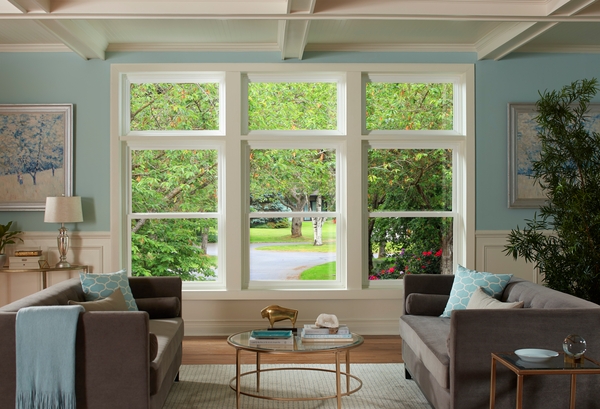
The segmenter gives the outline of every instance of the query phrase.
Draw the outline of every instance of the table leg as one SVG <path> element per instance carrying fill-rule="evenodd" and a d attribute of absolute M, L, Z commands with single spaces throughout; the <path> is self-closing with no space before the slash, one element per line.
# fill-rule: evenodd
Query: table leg
<path fill-rule="evenodd" d="M 337 409 L 341 409 L 341 389 L 340 368 L 340 352 L 336 352 L 335 354 L 336 364 L 336 387 L 337 405 Z"/>
<path fill-rule="evenodd" d="M 47 271 L 43 271 L 42 274 L 42 288 L 45 289 L 47 288 L 47 286 L 48 276 L 47 278 L 48 273 Z"/>
<path fill-rule="evenodd" d="M 346 392 L 349 392 L 350 390 L 350 350 L 348 350 L 350 349 L 346 350 L 346 358 L 345 356 L 346 362 Z"/>
<path fill-rule="evenodd" d="M 522 409 L 522 405 L 523 385 L 523 375 L 517 375 L 517 381 L 516 402 L 516 409 Z"/>
<path fill-rule="evenodd" d="M 575 409 L 575 405 L 576 385 L 576 374 L 572 374 L 571 377 L 571 381 L 570 400 L 570 409 Z"/>
<path fill-rule="evenodd" d="M 240 357 L 242 349 L 236 349 L 236 409 L 240 409 L 240 405 L 241 379 L 241 361 Z"/>
<path fill-rule="evenodd" d="M 496 376 L 496 360 L 492 356 L 491 367 L 490 388 L 490 409 L 494 409 L 495 407 L 495 398 Z"/>
<path fill-rule="evenodd" d="M 259 392 L 260 390 L 260 353 L 258 352 L 256 352 L 256 391 Z"/>

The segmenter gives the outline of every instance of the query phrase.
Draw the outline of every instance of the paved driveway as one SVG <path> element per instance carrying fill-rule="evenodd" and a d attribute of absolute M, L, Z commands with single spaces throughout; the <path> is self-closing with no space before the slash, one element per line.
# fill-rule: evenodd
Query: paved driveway
<path fill-rule="evenodd" d="M 283 245 L 288 245 L 285 243 L 252 243 L 250 249 L 250 280 L 291 280 L 298 279 L 301 272 L 311 267 L 333 261 L 335 261 L 335 253 L 308 252 L 287 252 L 257 250 L 256 247 L 261 247 Z M 208 254 L 217 255 L 216 245 L 209 243 Z"/>

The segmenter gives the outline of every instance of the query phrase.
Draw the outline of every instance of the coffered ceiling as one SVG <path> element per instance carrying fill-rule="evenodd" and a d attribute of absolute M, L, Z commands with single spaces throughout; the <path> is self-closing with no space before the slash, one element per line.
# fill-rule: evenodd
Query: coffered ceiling
<path fill-rule="evenodd" d="M 0 59 L 3 52 L 74 52 L 86 59 L 105 59 L 106 52 L 114 51 L 278 51 L 283 59 L 302 59 L 307 51 L 349 51 L 474 52 L 478 59 L 501 59 L 514 52 L 571 52 L 600 53 L 600 0 L 176 0 L 170 1 L 148 0 L 0 0 Z"/>

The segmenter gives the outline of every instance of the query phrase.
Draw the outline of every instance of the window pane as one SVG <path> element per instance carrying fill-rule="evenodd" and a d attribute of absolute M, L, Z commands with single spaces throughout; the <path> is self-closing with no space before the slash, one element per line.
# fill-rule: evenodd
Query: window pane
<path fill-rule="evenodd" d="M 451 274 L 453 257 L 453 218 L 369 218 L 369 232 L 370 244 L 368 254 L 370 280 L 391 279 L 401 279 L 407 274 Z"/>
<path fill-rule="evenodd" d="M 452 211 L 452 151 L 448 149 L 370 149 L 368 153 L 368 206 L 370 211 Z"/>
<path fill-rule="evenodd" d="M 336 175 L 336 151 L 331 149 L 252 149 L 250 156 L 250 199 L 251 211 L 297 211 L 335 211 Z"/>
<path fill-rule="evenodd" d="M 216 255 L 217 235 L 218 228 L 216 219 L 135 219 L 131 221 L 132 237 L 132 276 L 179 276 L 185 281 L 214 281 L 217 277 L 217 259 Z"/>
<path fill-rule="evenodd" d="M 217 212 L 217 194 L 217 150 L 136 150 L 131 153 L 131 179 L 132 209 L 134 213 L 189 212 Z"/>
<path fill-rule="evenodd" d="M 294 236 L 290 227 L 291 221 L 287 218 L 283 218 L 274 224 L 266 223 L 260 218 L 250 218 L 250 280 L 336 280 L 336 225 L 334 220 L 323 218 L 300 218 L 301 230 L 301 235 Z"/>
<path fill-rule="evenodd" d="M 453 130 L 453 83 L 388 83 L 377 82 L 366 84 L 366 130 Z"/>
<path fill-rule="evenodd" d="M 256 83 L 250 82 L 248 86 L 248 130 L 337 130 L 337 83 Z"/>
<path fill-rule="evenodd" d="M 130 127 L 131 131 L 154 130 L 219 130 L 219 84 L 215 83 L 144 83 L 142 84 L 131 84 L 130 91 Z"/>

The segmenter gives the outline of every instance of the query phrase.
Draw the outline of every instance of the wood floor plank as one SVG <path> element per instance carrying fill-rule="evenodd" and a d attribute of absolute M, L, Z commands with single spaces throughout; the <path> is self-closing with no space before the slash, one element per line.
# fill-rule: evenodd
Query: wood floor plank
<path fill-rule="evenodd" d="M 186 365 L 209 364 L 235 364 L 235 349 L 227 343 L 227 337 L 185 337 L 183 343 L 183 358 L 182 363 Z M 364 344 L 350 352 L 350 359 L 352 363 L 402 363 L 401 344 L 401 338 L 397 336 L 380 335 L 382 336 L 364 336 Z M 320 354 L 308 354 L 265 354 L 261 356 L 261 363 L 321 363 L 327 358 Z M 242 352 L 242 363 L 254 363 L 255 354 L 248 352 Z"/>

